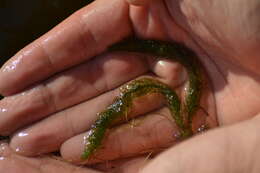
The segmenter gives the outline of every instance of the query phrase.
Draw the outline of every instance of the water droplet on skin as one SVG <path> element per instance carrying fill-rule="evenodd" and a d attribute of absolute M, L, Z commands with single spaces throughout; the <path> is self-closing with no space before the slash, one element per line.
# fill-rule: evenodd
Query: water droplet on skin
<path fill-rule="evenodd" d="M 28 133 L 24 132 L 20 132 L 20 134 L 19 132 L 17 136 L 19 137 L 23 137 L 28 136 Z"/>
<path fill-rule="evenodd" d="M 3 160 L 7 158 L 11 153 L 11 152 L 10 148 L 9 148 L 7 143 L 1 143 L 0 146 L 0 160 Z"/>
<path fill-rule="evenodd" d="M 169 64 L 170 63 L 166 60 L 167 61 L 163 60 L 159 60 L 158 62 L 157 60 L 157 64 L 160 66 L 162 67 L 160 68 L 164 68 L 168 66 Z M 157 57 L 156 59 L 158 59 Z"/>
<path fill-rule="evenodd" d="M 18 146 L 15 150 L 15 152 L 20 152 L 21 150 Z"/>
<path fill-rule="evenodd" d="M 90 141 L 89 143 L 88 138 L 93 134 L 93 130 L 92 130 L 88 131 L 89 132 L 85 135 L 84 135 L 83 139 L 83 143 L 85 146 L 90 144 Z"/>
<path fill-rule="evenodd" d="M 88 137 L 92 135 L 94 131 L 93 130 L 89 130 L 91 131 L 88 131 L 87 135 L 83 136 L 87 139 L 88 138 L 90 138 Z"/>
<path fill-rule="evenodd" d="M 3 142 L 0 146 L 0 152 L 2 152 L 6 150 L 6 144 L 4 143 Z"/>
<path fill-rule="evenodd" d="M 206 131 L 208 127 L 206 127 L 208 126 L 204 124 L 200 126 L 197 130 L 198 133 L 201 133 Z"/>
<path fill-rule="evenodd" d="M 184 91 L 187 92 L 188 92 L 189 88 L 187 85 L 185 88 L 184 86 Z"/>
<path fill-rule="evenodd" d="M 3 108 L 0 108 L 0 112 L 4 112 L 2 113 L 7 112 L 7 109 Z"/>
<path fill-rule="evenodd" d="M 182 135 L 178 132 L 174 133 L 173 135 L 175 139 L 179 139 L 181 136 Z"/>
<path fill-rule="evenodd" d="M 24 96 L 25 96 L 27 92 L 22 92 L 21 95 Z"/>
<path fill-rule="evenodd" d="M 8 72 L 12 71 L 16 69 L 19 63 L 20 63 L 23 56 L 24 55 L 20 55 L 19 57 L 12 61 L 8 64 L 4 66 L 2 71 L 4 72 Z"/>
<path fill-rule="evenodd" d="M 33 49 L 28 49 L 23 51 L 23 55 L 26 56 L 30 55 L 33 51 Z"/>

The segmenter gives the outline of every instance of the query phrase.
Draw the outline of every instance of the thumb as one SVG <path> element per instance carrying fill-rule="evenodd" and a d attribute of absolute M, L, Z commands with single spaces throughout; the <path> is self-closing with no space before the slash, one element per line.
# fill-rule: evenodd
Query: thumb
<path fill-rule="evenodd" d="M 260 171 L 260 164 L 256 164 L 260 162 L 260 148 L 258 147 L 260 143 L 260 136 L 258 132 L 260 131 L 260 115 L 259 115 L 252 119 L 235 125 L 216 129 L 195 137 L 172 148 L 160 155 L 148 164 L 141 172 L 142 173 L 158 172 L 163 173 L 202 173 L 206 172 L 215 173 L 228 173 L 232 172 L 239 173 L 255 173 Z"/>

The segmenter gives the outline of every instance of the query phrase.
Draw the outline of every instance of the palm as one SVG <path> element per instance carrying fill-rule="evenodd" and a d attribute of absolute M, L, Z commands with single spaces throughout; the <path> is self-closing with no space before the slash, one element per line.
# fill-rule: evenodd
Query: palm
<path fill-rule="evenodd" d="M 147 38 L 171 39 L 184 41 L 189 45 L 196 47 L 200 47 L 200 57 L 208 73 L 213 86 L 213 90 L 216 101 L 216 106 L 218 114 L 218 118 L 221 124 L 228 124 L 247 119 L 259 112 L 258 100 L 260 92 L 258 84 L 258 69 L 260 64 L 259 59 L 259 38 L 259 27 L 259 12 L 257 9 L 258 2 L 254 0 L 248 1 L 236 1 L 232 2 L 222 1 L 212 2 L 209 0 L 191 1 L 187 0 L 181 2 L 168 0 L 166 9 L 163 1 L 157 1 L 147 9 L 142 9 L 134 7 L 129 11 L 132 13 L 135 29 L 138 35 Z M 140 16 L 141 16 L 148 20 L 140 20 Z M 241 12 L 245 15 L 241 17 Z M 248 29 L 246 33 L 244 27 Z M 253 92 L 248 92 L 250 90 Z"/>
<path fill-rule="evenodd" d="M 208 73 L 213 88 L 208 90 L 215 98 L 204 98 L 209 112 L 214 116 L 215 104 L 219 123 L 224 125 L 247 119 L 259 112 L 257 104 L 259 100 L 259 93 L 256 68 L 260 65 L 257 61 L 257 41 L 248 39 L 251 35 L 258 36 L 256 28 L 258 20 L 252 21 L 244 20 L 242 24 L 238 21 L 240 10 L 228 9 L 235 14 L 228 16 L 219 12 L 227 2 L 223 0 L 217 2 L 212 10 L 209 1 L 185 1 L 181 3 L 177 1 L 155 1 L 148 7 L 130 7 L 130 16 L 135 34 L 144 38 L 153 38 L 165 40 L 176 40 L 184 42 L 197 52 Z M 61 150 L 64 158 L 77 161 L 82 150 L 82 134 L 71 139 L 68 139 L 86 131 L 95 118 L 95 113 L 100 111 L 100 105 L 107 105 L 116 92 L 110 92 L 100 95 L 106 91 L 113 89 L 127 81 L 147 72 L 148 68 L 152 64 L 152 70 L 164 80 L 175 86 L 180 83 L 170 82 L 178 76 L 178 64 L 170 63 L 164 68 L 163 63 L 153 62 L 147 63 L 146 58 L 141 58 L 131 55 L 124 55 L 129 58 L 121 58 L 122 53 L 111 55 L 104 55 L 93 61 L 51 78 L 46 84 L 54 95 L 56 105 L 56 109 L 50 108 L 46 109 L 46 105 L 34 104 L 24 108 L 25 105 L 8 103 L 12 99 L 7 99 L 0 104 L 7 105 L 10 111 L 14 106 L 18 112 L 8 111 L 8 117 L 13 116 L 18 119 L 23 115 L 39 115 L 38 119 L 54 112 L 83 101 L 81 105 L 57 113 L 43 121 L 26 129 L 24 133 L 29 134 L 24 136 L 20 134 L 13 137 L 11 147 L 23 146 L 22 154 L 31 155 L 57 150 L 63 143 Z M 136 155 L 143 151 L 167 146 L 175 141 L 170 136 L 175 129 L 167 118 L 162 118 L 160 114 L 166 114 L 164 108 L 156 112 L 152 112 L 151 118 L 145 118 L 140 128 L 130 128 L 134 131 L 129 132 L 125 125 L 118 127 L 110 136 L 106 146 L 113 151 L 104 150 L 104 154 L 99 154 L 105 159 L 117 159 L 121 157 Z M 22 95 L 12 96 L 21 102 L 26 101 L 30 104 L 38 100 L 34 97 L 39 95 L 37 89 L 28 92 L 30 97 Z M 17 129 L 19 125 L 7 127 L 11 120 L 6 118 L 1 123 L 3 131 L 12 131 Z M 158 107 L 161 103 L 152 104 L 148 102 L 143 105 L 150 108 L 140 107 L 144 110 L 137 109 L 136 114 L 144 113 L 154 107 Z M 129 29 L 117 20 L 112 22 L 123 30 L 121 34 L 130 33 Z M 156 136 L 149 136 L 148 132 L 155 129 L 157 132 L 164 131 L 159 142 Z M 86 113 L 87 119 L 78 116 L 78 120 L 68 118 L 68 114 L 77 115 L 82 112 Z M 31 76 L 18 76 L 16 80 L 37 79 L 31 73 Z M 236 28 L 242 28 L 241 25 L 246 26 L 251 29 L 245 35 Z M 24 87 L 18 85 L 6 91 L 6 93 L 13 93 Z M 254 1 L 250 0 L 251 4 L 246 10 L 256 15 L 257 10 L 253 11 Z M 115 18 L 121 15 L 129 15 L 123 10 L 113 15 Z M 90 67 L 95 65 L 101 70 L 97 73 Z M 45 38 L 48 45 L 56 42 Z M 121 140 L 119 145 L 112 142 L 119 138 Z M 82 76 L 82 72 L 89 73 L 88 78 Z M 104 79 L 110 82 L 104 88 Z M 131 139 L 136 141 L 135 144 L 128 144 Z M 75 125 L 68 124 L 67 119 L 71 120 Z M 68 52 L 64 51 L 64 57 L 69 56 Z M 251 93 L 242 94 L 245 89 Z M 114 1 L 111 6 L 121 3 Z M 228 24 L 222 25 L 224 18 Z M 148 136 L 147 143 L 142 138 Z M 117 37 L 115 32 L 110 37 Z M 90 99 L 99 94 L 98 98 Z M 120 151 L 117 151 L 117 146 L 120 146 Z M 101 0 L 98 5 L 103 5 Z M 71 44 L 66 46 L 71 49 Z M 239 33 L 239 37 L 233 33 Z M 57 136 L 54 140 L 51 136 Z M 51 48 L 46 51 L 51 52 Z M 64 61 L 64 66 L 68 65 Z M 31 100 L 33 95 L 35 100 Z M 61 67 L 60 63 L 57 68 Z M 110 9 L 102 9 L 105 11 Z M 121 18 L 126 19 L 127 16 Z M 107 73 L 112 75 L 105 75 Z"/>

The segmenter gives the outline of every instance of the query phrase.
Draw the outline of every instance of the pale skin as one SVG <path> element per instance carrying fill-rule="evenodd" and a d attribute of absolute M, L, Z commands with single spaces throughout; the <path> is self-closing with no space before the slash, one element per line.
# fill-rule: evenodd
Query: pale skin
<path fill-rule="evenodd" d="M 173 0 L 129 1 L 138 6 L 130 5 L 122 0 L 112 0 L 109 4 L 104 0 L 98 0 L 89 6 L 82 9 L 54 29 L 19 52 L 0 70 L 0 92 L 7 97 L 0 102 L 1 113 L 0 120 L 0 134 L 14 134 L 10 144 L 11 148 L 24 156 L 18 156 L 7 147 L 1 147 L 1 155 L 6 158 L 0 161 L 0 169 L 10 168 L 10 172 L 21 169 L 26 169 L 30 172 L 56 172 L 63 168 L 62 172 L 92 172 L 87 168 L 77 167 L 48 157 L 44 159 L 24 157 L 54 151 L 60 148 L 63 159 L 79 163 L 79 159 L 83 149 L 82 137 L 96 118 L 96 113 L 102 110 L 102 105 L 106 106 L 119 91 L 114 90 L 128 81 L 149 74 L 150 69 L 159 79 L 175 88 L 181 90 L 186 79 L 182 69 L 178 64 L 162 60 L 155 62 L 143 56 L 118 53 L 105 54 L 95 57 L 102 52 L 108 46 L 133 33 L 143 38 L 154 38 L 164 40 L 175 40 L 183 42 L 198 54 L 208 76 L 209 85 L 202 103 L 210 115 L 205 118 L 212 128 L 220 124 L 220 128 L 195 137 L 169 149 L 150 161 L 146 154 L 129 160 L 124 160 L 108 163 L 115 165 L 117 172 L 188 172 L 234 172 L 238 173 L 242 172 L 251 173 L 259 172 L 259 131 L 259 103 L 260 99 L 259 72 L 260 20 L 259 2 L 255 0 L 242 0 L 220 1 L 202 0 L 197 1 L 187 0 L 181 1 Z M 97 156 L 107 160 L 116 159 L 137 155 L 141 152 L 165 148 L 174 143 L 172 136 L 177 129 L 169 119 L 167 109 L 163 107 L 155 112 L 151 111 L 162 104 L 156 95 L 157 102 L 139 100 L 132 115 L 146 114 L 145 118 L 139 119 L 132 123 L 128 122 L 111 131 L 104 148 Z M 107 168 L 107 164 L 101 165 L 97 168 Z M 27 126 L 33 120 L 39 122 Z M 18 163 L 13 166 L 12 161 Z M 42 117 L 48 117 L 41 121 Z"/>

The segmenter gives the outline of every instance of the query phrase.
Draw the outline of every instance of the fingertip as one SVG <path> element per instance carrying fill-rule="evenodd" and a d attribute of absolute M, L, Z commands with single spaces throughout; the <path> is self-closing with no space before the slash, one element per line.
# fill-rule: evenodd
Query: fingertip
<path fill-rule="evenodd" d="M 21 131 L 15 134 L 12 138 L 10 142 L 10 146 L 14 152 L 15 151 L 18 154 L 26 156 L 36 156 L 47 153 L 57 150 L 59 143 L 56 144 L 54 139 L 48 134 L 50 133 L 44 133 L 38 132 L 38 133 L 34 130 L 26 129 L 28 130 Z"/>
<path fill-rule="evenodd" d="M 28 146 L 28 145 L 27 141 L 30 139 L 27 139 L 31 136 L 27 135 L 29 134 L 25 132 L 21 132 L 16 134 L 11 138 L 10 145 L 10 147 L 15 153 L 26 156 L 32 156 L 34 155 L 30 148 L 35 148 L 32 146 Z"/>
<path fill-rule="evenodd" d="M 9 79 L 5 77 L 5 76 L 1 71 L 0 69 L 0 100 L 1 100 L 5 97 L 9 96 L 15 93 L 13 89 L 12 88 L 14 87 L 9 87 L 7 86 L 9 82 Z"/>
<path fill-rule="evenodd" d="M 20 51 L 6 62 L 1 68 L 0 71 L 0 93 L 4 96 L 9 96 L 17 93 L 29 87 L 37 82 L 42 80 L 46 78 L 41 76 L 45 76 L 51 73 L 53 73 L 53 69 L 54 68 L 50 67 L 49 62 L 47 58 L 43 59 L 44 58 L 40 59 L 38 58 L 43 56 L 44 52 L 43 50 L 39 48 L 38 44 L 34 43 L 32 43 Z"/>
<path fill-rule="evenodd" d="M 82 163 L 83 159 L 82 160 L 82 155 L 84 151 L 85 142 L 84 141 L 84 134 L 82 134 L 71 138 L 63 143 L 60 148 L 60 152 L 62 157 L 66 160 L 73 163 Z"/>
<path fill-rule="evenodd" d="M 10 148 L 16 153 L 20 155 L 27 156 L 36 156 L 42 154 L 42 151 L 39 151 L 38 143 L 40 142 L 42 145 L 44 140 L 42 140 L 36 137 L 29 131 L 31 130 L 25 129 L 27 130 L 20 131 L 16 133 L 11 137 L 10 144 Z"/>
<path fill-rule="evenodd" d="M 181 86 L 187 79 L 187 73 L 183 67 L 179 63 L 173 62 L 166 60 L 158 60 L 152 61 L 154 60 L 148 60 L 150 61 L 149 63 L 151 67 L 151 68 L 156 75 L 161 78 L 163 82 L 175 88 Z"/>

